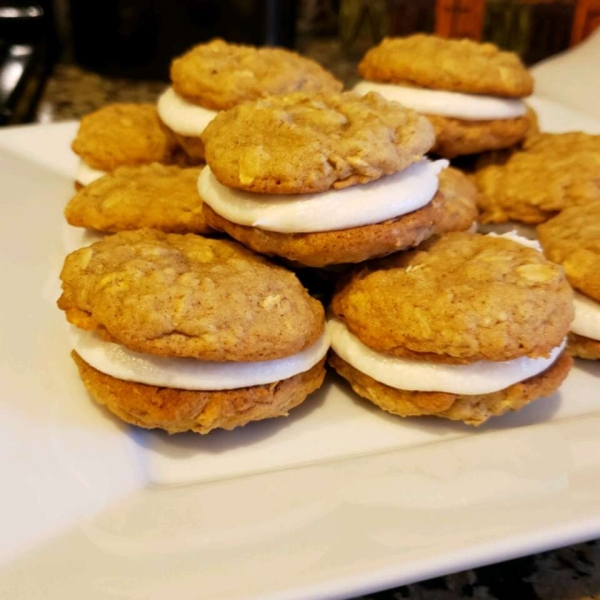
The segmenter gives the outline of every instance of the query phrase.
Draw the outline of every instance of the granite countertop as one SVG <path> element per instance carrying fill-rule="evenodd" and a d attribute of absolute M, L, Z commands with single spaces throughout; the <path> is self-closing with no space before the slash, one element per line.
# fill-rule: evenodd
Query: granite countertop
<path fill-rule="evenodd" d="M 600 540 L 458 573 L 366 596 L 361 600 L 457 600 L 461 598 L 475 598 L 479 600 L 600 600 Z M 36 121 L 45 123 L 79 118 L 109 102 L 154 102 L 167 83 L 162 82 L 110 79 L 85 70 L 72 64 L 58 64 L 48 82 L 37 109 Z M 344 56 L 334 40 L 314 40 L 300 48 L 304 53 L 316 59 L 333 72 L 349 86 L 356 81 L 356 62 Z"/>
<path fill-rule="evenodd" d="M 78 118 L 110 102 L 154 102 L 158 96 L 167 86 L 167 82 L 109 78 L 83 69 L 71 63 L 57 65 L 47 83 L 36 112 L 36 121 L 44 123 Z M 342 53 L 336 40 L 325 39 L 304 41 L 299 49 L 302 53 L 315 59 L 331 71 L 349 87 L 358 80 L 356 73 L 356 61 L 347 57 Z"/>

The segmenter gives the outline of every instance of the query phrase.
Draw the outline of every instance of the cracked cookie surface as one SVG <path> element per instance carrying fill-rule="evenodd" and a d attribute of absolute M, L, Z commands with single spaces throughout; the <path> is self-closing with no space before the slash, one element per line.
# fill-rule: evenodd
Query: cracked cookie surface
<path fill-rule="evenodd" d="M 533 90 L 533 79 L 515 53 L 502 51 L 490 43 L 480 43 L 465 39 L 454 40 L 423 34 L 417 34 L 401 38 L 386 38 L 378 45 L 368 51 L 360 63 L 358 69 L 361 76 L 372 81 L 414 85 L 427 88 L 460 92 L 508 97 L 521 97 L 529 95 Z"/>
<path fill-rule="evenodd" d="M 206 233 L 211 230 L 206 224 L 202 209 L 202 201 L 197 192 L 197 181 L 201 168 L 183 168 L 154 163 L 138 167 L 122 167 L 82 188 L 69 202 L 65 209 L 65 216 L 71 225 L 107 232 L 114 232 L 144 228 L 151 228 L 170 233 Z"/>
<path fill-rule="evenodd" d="M 120 166 L 135 166 L 156 162 L 168 164 L 174 161 L 177 150 L 177 144 L 172 134 L 160 121 L 155 106 L 150 104 L 114 103 L 105 106 L 83 117 L 76 137 L 72 144 L 72 150 L 82 158 L 91 168 L 107 171 L 111 171 Z"/>
<path fill-rule="evenodd" d="M 537 228 L 537 234 L 546 255 L 552 261 L 562 265 L 572 286 L 594 299 L 600 302 L 600 200 L 582 206 L 567 208 L 558 215 Z"/>
<path fill-rule="evenodd" d="M 96 330 L 104 338 L 121 344 L 132 350 L 151 354 L 219 361 L 260 361 L 286 357 L 299 352 L 317 340 L 324 331 L 324 312 L 321 304 L 309 296 L 294 274 L 265 260 L 233 242 L 203 238 L 195 235 L 165 234 L 152 229 L 118 233 L 68 255 L 61 274 L 63 292 L 58 302 L 70 322 L 83 329 Z"/>
<path fill-rule="evenodd" d="M 172 62 L 170 73 L 174 90 L 183 97 L 208 109 L 217 110 L 227 110 L 243 102 L 255 100 L 268 96 L 289 93 L 297 91 L 314 92 L 320 91 L 337 92 L 342 90 L 343 84 L 316 62 L 295 52 L 281 48 L 265 47 L 257 48 L 252 46 L 228 43 L 220 39 L 216 39 L 210 42 L 196 46 Z"/>
<path fill-rule="evenodd" d="M 361 97 L 351 91 L 340 94 L 291 94 L 240 105 L 230 111 L 219 113 L 202 134 L 207 162 L 218 180 L 225 186 L 261 193 L 312 193 L 364 183 L 401 170 L 421 159 L 434 143 L 433 128 L 425 118 L 397 103 L 387 101 L 374 92 Z"/>
<path fill-rule="evenodd" d="M 332 310 L 362 342 L 376 351 L 398 356 L 453 363 L 468 363 L 480 360 L 503 361 L 523 356 L 536 357 L 547 356 L 554 347 L 559 346 L 568 331 L 573 316 L 572 291 L 561 268 L 544 258 L 542 254 L 511 240 L 470 233 L 449 233 L 427 242 L 418 249 L 391 257 L 359 269 L 340 286 L 333 299 Z"/>
<path fill-rule="evenodd" d="M 567 207 L 585 204 L 591 201 L 600 200 L 600 135 L 589 135 L 579 131 L 560 134 L 541 133 L 525 140 L 522 150 L 516 150 L 503 157 L 498 164 L 489 164 L 489 157 L 483 157 L 472 178 L 481 192 L 480 199 L 481 220 L 485 223 L 501 223 L 511 220 L 532 224 L 542 223 Z"/>

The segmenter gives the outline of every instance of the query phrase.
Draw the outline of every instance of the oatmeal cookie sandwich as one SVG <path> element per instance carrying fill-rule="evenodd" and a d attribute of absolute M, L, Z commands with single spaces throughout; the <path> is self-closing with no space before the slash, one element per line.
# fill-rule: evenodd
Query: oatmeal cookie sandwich
<path fill-rule="evenodd" d="M 166 234 L 149 229 L 115 234 L 67 256 L 61 275 L 63 292 L 58 304 L 72 325 L 73 357 L 83 381 L 92 398 L 126 422 L 145 428 L 160 428 L 172 433 L 187 431 L 206 433 L 216 428 L 232 429 L 252 421 L 285 415 L 321 385 L 325 374 L 324 363 L 328 345 L 322 304 L 310 297 L 292 273 L 271 263 L 233 242 L 208 239 L 193 235 Z"/>
<path fill-rule="evenodd" d="M 575 317 L 572 323 L 569 338 L 568 349 L 572 355 L 582 358 L 596 360 L 600 359 L 600 200 L 580 206 L 567 208 L 558 215 L 537 228 L 538 236 L 547 257 L 562 266 L 571 285 L 575 291 Z"/>
<path fill-rule="evenodd" d="M 114 103 L 105 106 L 83 117 L 75 139 L 72 143 L 72 151 L 80 157 L 76 175 L 76 189 L 80 189 L 88 184 L 121 166 L 138 166 L 156 162 L 166 164 L 171 164 L 180 161 L 178 146 L 173 135 L 160 121 L 156 108 L 152 104 Z"/>
<path fill-rule="evenodd" d="M 173 61 L 170 72 L 172 84 L 158 100 L 158 110 L 162 121 L 172 130 L 192 162 L 204 162 L 204 147 L 200 136 L 210 121 L 222 110 L 228 110 L 243 102 L 255 100 L 269 96 L 297 91 L 311 92 L 315 91 L 340 92 L 344 85 L 317 63 L 294 52 L 280 48 L 252 46 L 228 43 L 218 38 L 210 42 L 198 45 Z"/>
<path fill-rule="evenodd" d="M 451 229 L 468 229 L 476 216 L 475 188 L 460 172 L 448 169 L 446 160 L 431 161 L 424 157 L 434 141 L 433 129 L 424 117 L 374 93 L 363 96 L 348 92 L 340 94 L 289 94 L 242 105 L 218 115 L 204 131 L 207 165 L 199 177 L 199 188 L 208 225 L 229 235 L 257 252 L 281 257 L 305 266 L 320 267 L 336 264 L 359 262 L 415 246 L 435 233 Z"/>
<path fill-rule="evenodd" d="M 571 367 L 572 359 L 563 349 L 573 315 L 572 293 L 561 268 L 547 260 L 536 250 L 509 239 L 463 232 L 447 234 L 427 242 L 414 251 L 401 253 L 359 269 L 342 284 L 333 297 L 331 318 L 328 323 L 332 347 L 330 363 L 357 393 L 388 412 L 402 416 L 432 415 L 476 425 L 510 410 L 517 410 L 539 397 L 547 396 L 559 387 Z"/>
<path fill-rule="evenodd" d="M 366 53 L 358 67 L 359 73 L 364 79 L 353 89 L 362 94 L 372 91 L 378 92 L 388 99 L 397 101 L 426 115 L 435 128 L 436 138 L 433 152 L 447 158 L 513 146 L 524 139 L 533 120 L 527 114 L 527 107 L 522 99 L 533 92 L 533 79 L 516 54 L 500 50 L 491 43 L 480 43 L 465 39 L 459 40 L 445 39 L 431 35 L 416 34 L 405 38 L 387 38 Z"/>

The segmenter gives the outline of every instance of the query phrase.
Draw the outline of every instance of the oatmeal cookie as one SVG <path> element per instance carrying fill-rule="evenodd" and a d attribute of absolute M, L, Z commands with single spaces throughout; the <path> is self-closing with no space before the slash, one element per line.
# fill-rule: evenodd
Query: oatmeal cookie
<path fill-rule="evenodd" d="M 591 202 L 582 206 L 567 208 L 557 216 L 537 227 L 537 234 L 546 255 L 552 261 L 562 265 L 572 286 L 595 300 L 600 301 L 600 199 L 595 202 Z M 598 183 L 600 193 L 600 164 L 599 162 Z"/>
<path fill-rule="evenodd" d="M 501 223 L 511 220 L 532 224 L 542 223 L 568 207 L 600 199 L 600 135 L 589 135 L 578 131 L 560 134 L 543 133 L 525 140 L 522 150 L 516 150 L 506 156 L 497 164 L 491 164 L 488 156 L 476 169 L 473 178 L 480 191 L 481 220 L 485 223 Z"/>
<path fill-rule="evenodd" d="M 462 421 L 467 424 L 477 426 L 494 416 L 498 416 L 509 411 L 516 411 L 538 398 L 548 396 L 558 388 L 567 376 L 572 364 L 572 358 L 565 352 L 547 369 L 540 374 L 496 392 L 471 396 L 451 393 L 412 391 L 397 389 L 377 381 L 369 376 L 356 369 L 332 352 L 329 359 L 330 365 L 347 381 L 358 395 L 369 400 L 387 412 L 404 417 L 424 415 L 433 415 L 453 420 Z"/>
<path fill-rule="evenodd" d="M 529 105 L 527 105 L 527 111 L 525 117 L 528 121 L 529 125 L 527 133 L 527 137 L 533 137 L 541 133 L 538 116 L 535 110 Z"/>
<path fill-rule="evenodd" d="M 176 161 L 177 153 L 177 144 L 172 134 L 161 122 L 155 107 L 151 104 L 113 103 L 83 117 L 76 137 L 72 144 L 72 150 L 77 154 L 92 168 L 105 171 L 111 171 L 120 166 L 135 166 L 156 162 L 168 164 Z"/>
<path fill-rule="evenodd" d="M 286 94 L 297 91 L 312 92 L 340 92 L 344 85 L 316 62 L 286 49 L 269 47 L 258 48 L 251 46 L 227 43 L 219 38 L 210 42 L 196 46 L 172 62 L 170 73 L 173 87 L 177 94 L 191 102 L 213 110 L 228 110 L 242 102 L 256 100 L 272 95 Z"/>
<path fill-rule="evenodd" d="M 333 231 L 290 234 L 264 230 L 234 223 L 220 216 L 208 205 L 204 205 L 205 218 L 210 227 L 225 232 L 238 241 L 259 253 L 282 257 L 304 266 L 321 267 L 329 265 L 360 262 L 416 246 L 435 233 L 467 229 L 471 226 L 477 215 L 475 200 L 476 190 L 463 174 L 454 169 L 447 169 L 440 174 L 440 187 L 434 199 L 424 207 L 402 216 L 379 223 Z"/>
<path fill-rule="evenodd" d="M 449 233 L 428 242 L 414 251 L 399 254 L 357 270 L 340 288 L 333 297 L 332 310 L 363 343 L 376 351 L 396 356 L 455 363 L 470 363 L 480 360 L 503 361 L 525 356 L 534 358 L 548 356 L 553 348 L 560 345 L 573 318 L 573 294 L 561 268 L 545 259 L 540 252 L 511 240 L 470 233 Z"/>
<path fill-rule="evenodd" d="M 502 51 L 490 43 L 479 43 L 467 39 L 457 40 L 446 39 L 430 35 L 417 34 L 402 38 L 386 38 L 378 45 L 368 51 L 357 68 L 361 76 L 371 81 L 413 85 L 426 88 L 505 97 L 522 97 L 531 94 L 533 90 L 533 79 L 515 53 Z"/>
<path fill-rule="evenodd" d="M 374 92 L 361 97 L 351 91 L 341 94 L 291 94 L 240 105 L 234 109 L 218 114 L 201 135 L 205 145 L 206 159 L 217 179 L 224 185 L 253 192 L 287 194 L 322 192 L 331 188 L 341 188 L 378 179 L 383 176 L 399 171 L 422 158 L 434 142 L 433 128 L 425 118 L 397 103 L 387 101 Z"/>
<path fill-rule="evenodd" d="M 63 291 L 58 303 L 70 322 L 83 329 L 96 330 L 103 337 L 138 352 L 176 357 L 190 357 L 208 361 L 261 361 L 285 357 L 299 352 L 317 340 L 324 333 L 323 305 L 309 296 L 294 274 L 281 267 L 273 265 L 233 242 L 203 238 L 195 235 L 166 234 L 151 229 L 118 233 L 68 255 L 61 274 Z"/>
<path fill-rule="evenodd" d="M 532 120 L 526 116 L 510 119 L 505 119 L 478 121 L 473 121 L 436 115 L 425 115 L 434 128 L 437 139 L 431 151 L 445 158 L 454 158 L 459 156 L 508 148 L 524 140 L 528 133 Z"/>
<path fill-rule="evenodd" d="M 121 167 L 86 186 L 70 200 L 65 210 L 66 219 L 72 225 L 107 232 L 113 232 L 144 228 L 153 228 L 170 233 L 206 233 L 210 230 L 205 221 L 202 210 L 202 201 L 197 192 L 197 179 L 201 169 L 197 168 L 183 169 L 176 166 L 170 166 L 155 163 L 138 167 Z"/>
<path fill-rule="evenodd" d="M 72 356 L 78 368 L 86 389 L 98 404 L 103 405 L 125 422 L 148 429 L 160 428 L 172 433 L 191 431 L 204 434 L 218 428 L 230 430 L 253 421 L 274 417 L 287 416 L 289 411 L 304 401 L 308 395 L 320 387 L 325 376 L 324 359 L 307 371 L 289 378 L 269 384 L 237 389 L 216 391 L 195 391 L 158 387 L 118 379 L 97 370 L 84 361 L 77 353 L 73 351 Z"/>
<path fill-rule="evenodd" d="M 205 163 L 205 154 L 204 143 L 200 137 L 186 136 L 173 132 L 174 137 L 183 150 L 187 158 L 187 162 L 191 165 L 199 165 Z"/>
<path fill-rule="evenodd" d="M 477 200 L 478 191 L 472 182 L 468 179 L 466 175 L 457 169 L 450 167 L 440 173 L 438 195 L 440 195 L 443 201 L 442 209 L 435 223 L 435 233 L 440 234 L 455 231 L 463 231 L 468 229 L 474 224 L 478 217 Z"/>
<path fill-rule="evenodd" d="M 600 341 L 596 340 L 570 332 L 568 338 L 567 350 L 572 356 L 590 360 L 600 360 Z"/>

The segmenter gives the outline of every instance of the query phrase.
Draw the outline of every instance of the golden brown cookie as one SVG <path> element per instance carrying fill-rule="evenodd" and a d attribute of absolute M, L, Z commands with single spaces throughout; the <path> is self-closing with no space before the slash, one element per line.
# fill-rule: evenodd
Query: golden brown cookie
<path fill-rule="evenodd" d="M 223 231 L 238 241 L 259 253 L 282 257 L 304 266 L 319 267 L 337 264 L 362 262 L 368 259 L 382 256 L 417 245 L 434 234 L 448 231 L 468 229 L 476 218 L 475 189 L 462 173 L 454 169 L 448 169 L 440 174 L 440 188 L 432 201 L 422 208 L 405 215 L 380 223 L 334 231 L 289 234 L 264 230 L 234 223 L 220 216 L 209 205 L 204 205 L 205 218 L 209 226 L 219 231 Z"/>
<path fill-rule="evenodd" d="M 436 141 L 431 151 L 446 158 L 508 148 L 524 140 L 531 125 L 530 119 L 526 116 L 510 119 L 474 121 L 427 114 L 427 118 L 433 125 L 436 136 Z"/>
<path fill-rule="evenodd" d="M 576 207 L 565 208 L 560 214 L 537 228 L 538 237 L 548 258 L 562 266 L 572 286 L 595 300 L 600 301 L 600 200 Z M 598 176 L 599 194 L 600 192 L 600 162 Z"/>
<path fill-rule="evenodd" d="M 590 360 L 600 360 L 600 341 L 596 340 L 570 332 L 568 338 L 567 350 L 572 356 Z"/>
<path fill-rule="evenodd" d="M 333 298 L 332 310 L 363 343 L 376 351 L 397 356 L 442 362 L 468 363 L 480 360 L 501 361 L 527 356 L 534 358 L 548 356 L 552 349 L 560 345 L 568 330 L 573 316 L 573 296 L 562 269 L 545 259 L 539 252 L 508 239 L 469 233 L 449 233 L 428 242 L 414 251 L 398 254 L 358 270 L 342 285 Z"/>
<path fill-rule="evenodd" d="M 95 330 L 106 339 L 143 353 L 218 361 L 260 361 L 286 357 L 299 352 L 317 340 L 323 334 L 324 318 L 322 305 L 311 297 L 292 273 L 265 260 L 233 242 L 203 238 L 195 235 L 165 234 L 152 229 L 118 233 L 68 255 L 62 271 L 63 292 L 58 302 L 70 322 L 83 329 Z"/>
<path fill-rule="evenodd" d="M 65 217 L 71 225 L 110 233 L 147 227 L 170 233 L 206 233 L 211 230 L 206 224 L 202 210 L 202 200 L 198 194 L 197 181 L 201 168 L 182 169 L 176 166 L 168 166 L 154 163 L 137 167 L 121 167 L 82 188 L 69 202 L 65 210 Z"/>
<path fill-rule="evenodd" d="M 304 401 L 308 395 L 320 387 L 325 376 L 324 359 L 307 371 L 289 378 L 269 384 L 237 389 L 217 391 L 196 391 L 162 388 L 118 379 L 100 372 L 84 361 L 77 353 L 73 351 L 72 355 L 87 390 L 97 403 L 105 406 L 125 422 L 148 429 L 160 428 L 172 433 L 191 431 L 203 434 L 218 428 L 230 430 L 253 421 L 287 415 L 290 410 Z"/>
<path fill-rule="evenodd" d="M 285 94 L 297 91 L 312 92 L 340 92 L 344 85 L 317 63 L 294 52 L 280 48 L 267 47 L 259 48 L 251 46 L 227 43 L 219 38 L 196 46 L 172 62 L 170 74 L 174 90 L 181 96 L 191 102 L 213 110 L 227 110 L 243 102 L 255 100 L 273 95 Z"/>
<path fill-rule="evenodd" d="M 590 135 L 579 132 L 560 134 L 540 134 L 526 140 L 522 149 L 511 153 L 498 164 L 490 164 L 489 156 L 475 171 L 473 178 L 480 191 L 480 202 L 481 220 L 485 223 L 501 223 L 511 220 L 532 224 L 542 223 L 569 206 L 580 205 L 600 198 L 600 135 Z"/>
<path fill-rule="evenodd" d="M 357 68 L 361 76 L 371 81 L 413 85 L 433 89 L 507 97 L 522 97 L 531 94 L 533 89 L 533 79 L 516 54 L 499 50 L 496 46 L 490 43 L 479 43 L 465 39 L 459 40 L 445 39 L 431 35 L 418 34 L 403 38 L 386 38 L 378 45 L 368 51 Z"/>
<path fill-rule="evenodd" d="M 356 369 L 332 352 L 329 358 L 329 363 L 343 378 L 347 380 L 358 395 L 369 400 L 387 412 L 404 417 L 424 415 L 433 415 L 449 419 L 462 421 L 467 424 L 477 426 L 494 416 L 498 416 L 509 411 L 516 411 L 536 399 L 547 396 L 556 390 L 567 376 L 572 364 L 572 358 L 565 352 L 547 369 L 540 374 L 496 392 L 471 396 L 440 392 L 408 391 L 394 388 L 377 381 Z"/>
<path fill-rule="evenodd" d="M 137 167 L 121 167 L 86 186 L 70 200 L 65 210 L 66 219 L 72 225 L 107 232 L 113 232 L 145 228 L 152 228 L 171 233 L 206 233 L 210 230 L 205 221 L 202 210 L 202 201 L 198 194 L 197 179 L 201 169 L 197 168 L 182 169 L 176 166 L 167 166 L 156 163 Z"/>
<path fill-rule="evenodd" d="M 120 166 L 135 166 L 156 162 L 168 164 L 176 161 L 177 145 L 171 133 L 161 122 L 155 107 L 150 104 L 116 103 L 107 105 L 102 108 L 83 117 L 76 137 L 72 144 L 72 150 L 77 154 L 92 168 L 105 171 L 111 171 Z"/>
<path fill-rule="evenodd" d="M 385 175 L 400 171 L 421 158 L 434 142 L 433 130 L 427 119 L 372 92 L 362 97 L 350 92 L 340 94 L 291 94 L 243 104 L 217 115 L 201 135 L 205 145 L 206 159 L 216 177 L 224 185 L 253 192 L 290 194 L 321 192 L 332 188 L 341 188 L 378 179 Z"/>
<path fill-rule="evenodd" d="M 533 137 L 541 133 L 538 116 L 535 110 L 529 105 L 527 107 L 527 111 L 525 116 L 529 123 L 529 127 L 527 133 L 527 137 Z"/>
<path fill-rule="evenodd" d="M 472 227 L 478 217 L 477 200 L 478 191 L 472 182 L 468 179 L 466 175 L 457 169 L 450 167 L 441 172 L 439 176 L 440 185 L 438 191 L 443 201 L 442 209 L 435 222 L 435 233 L 440 234 L 455 231 L 463 231 Z"/>
<path fill-rule="evenodd" d="M 203 140 L 199 137 L 181 135 L 175 132 L 173 132 L 174 137 L 185 153 L 188 163 L 192 165 L 205 164 L 205 150 Z"/>

